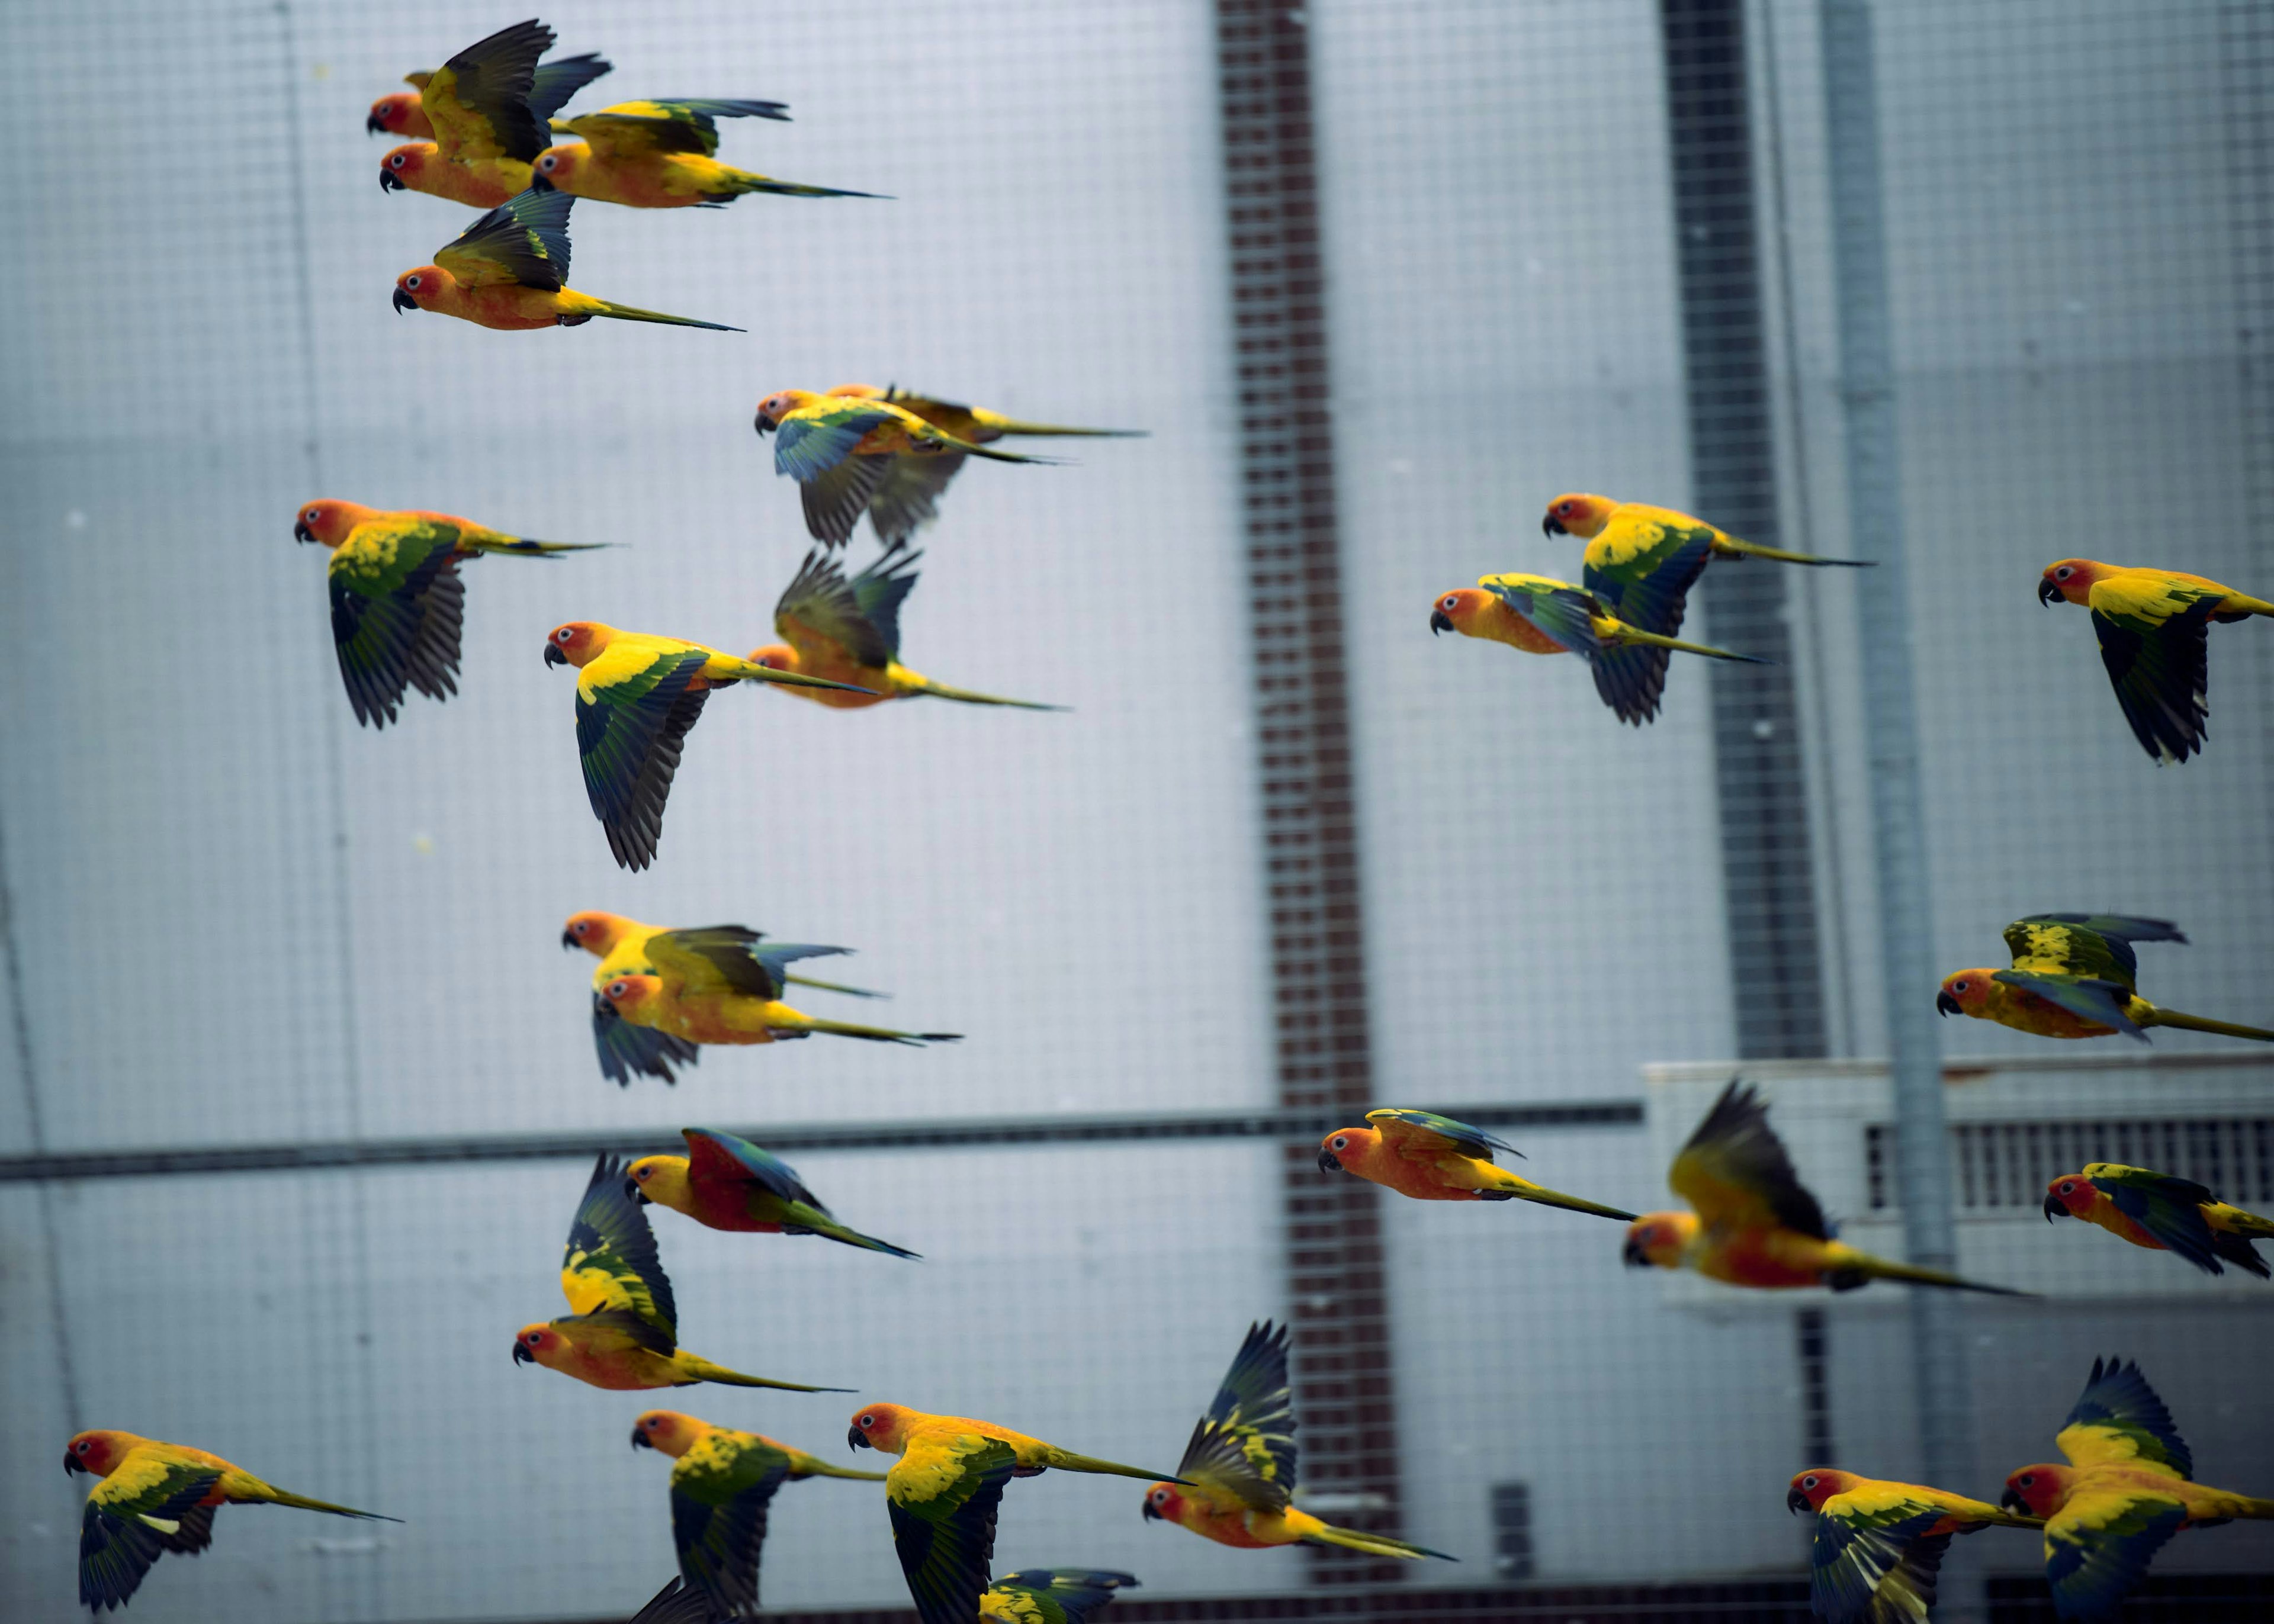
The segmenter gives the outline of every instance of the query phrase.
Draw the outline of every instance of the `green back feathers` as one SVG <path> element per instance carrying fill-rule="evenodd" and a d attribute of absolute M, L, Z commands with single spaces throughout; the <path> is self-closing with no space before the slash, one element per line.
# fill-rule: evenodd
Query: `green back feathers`
<path fill-rule="evenodd" d="M 2201 748 L 2207 718 L 2208 624 L 2220 600 L 2216 595 L 2204 595 L 2161 621 L 2093 609 L 2091 618 L 2104 664 L 2123 713 L 2142 748 L 2159 763 L 2185 761 Z"/>
<path fill-rule="evenodd" d="M 96 1486 L 83 1509 L 79 1561 L 79 1601 L 97 1613 L 125 1605 L 158 1557 L 170 1548 L 173 1537 L 144 1520 L 176 1521 L 213 1490 L 220 1474 L 210 1467 L 168 1459 L 153 1450 L 139 1449 Z"/>
<path fill-rule="evenodd" d="M 1678 529 L 1650 522 L 1646 545 L 1628 549 L 1608 546 L 1612 536 L 1599 537 L 1587 549 L 1583 581 L 1616 619 L 1642 630 L 1667 636 L 1679 635 L 1686 612 L 1686 595 L 1712 559 L 1713 531 L 1704 528 Z M 1600 695 L 1622 720 L 1638 726 L 1655 718 L 1660 705 L 1671 651 L 1640 643 L 1605 650 L 1593 660 L 1593 673 Z"/>
<path fill-rule="evenodd" d="M 660 965 L 679 955 L 699 960 L 736 993 L 769 1001 L 780 1000 L 787 987 L 787 965 L 814 957 L 847 955 L 851 950 L 828 945 L 765 942 L 761 934 L 735 924 L 678 929 L 659 933 L 649 941 L 647 951 Z"/>
<path fill-rule="evenodd" d="M 478 217 L 457 238 L 436 254 L 436 263 L 467 287 L 509 283 L 557 292 L 566 284 L 571 257 L 567 225 L 574 199 L 538 178 L 524 191 Z"/>
<path fill-rule="evenodd" d="M 759 1570 L 771 1500 L 790 1472 L 790 1456 L 753 1434 L 715 1430 L 699 1440 L 674 1465 L 671 1474 L 673 1527 L 683 1578 L 709 1599 L 716 1616 L 746 1616 L 759 1606 Z"/>
<path fill-rule="evenodd" d="M 837 560 L 823 548 L 809 550 L 800 569 L 778 602 L 775 613 L 776 630 L 794 643 L 799 628 L 809 628 L 839 644 L 859 665 L 882 668 L 896 658 L 900 646 L 898 612 L 918 579 L 912 568 L 921 553 L 888 553 L 848 581 Z"/>
<path fill-rule="evenodd" d="M 1367 1121 L 1380 1124 L 1395 1123 L 1444 1138 L 1457 1154 L 1490 1162 L 1495 1150 L 1502 1150 L 1522 1158 L 1522 1151 L 1487 1132 L 1434 1112 L 1411 1108 L 1383 1108 L 1367 1112 Z"/>
<path fill-rule="evenodd" d="M 972 1624 L 987 1587 L 999 1501 L 1018 1460 L 1013 1446 L 1002 1440 L 967 1433 L 947 1444 L 944 1461 L 927 1449 L 923 1461 L 912 1462 L 913 1448 L 887 1477 L 886 1494 L 896 1552 L 922 1624 Z"/>
<path fill-rule="evenodd" d="M 576 93 L 585 86 L 612 71 L 612 64 L 593 52 L 538 64 L 533 71 L 531 90 L 525 100 L 533 119 L 546 125 Z"/>
<path fill-rule="evenodd" d="M 699 717 L 709 690 L 689 688 L 709 658 L 698 649 L 662 653 L 626 680 L 595 688 L 589 702 L 580 688 L 576 709 L 577 742 L 590 801 L 619 864 L 636 870 L 652 862 L 664 809 L 686 734 Z"/>
<path fill-rule="evenodd" d="M 2095 1163 L 2085 1169 L 2085 1177 L 2120 1211 L 2172 1252 L 2209 1274 L 2224 1273 L 2214 1236 L 2202 1211 L 2202 1205 L 2217 1199 L 2208 1188 L 2197 1183 L 2141 1169 Z"/>
<path fill-rule="evenodd" d="M 530 109 L 539 57 L 553 44 L 554 35 L 543 23 L 531 19 L 501 30 L 452 56 L 443 65 L 451 77 L 449 91 L 467 112 L 485 122 L 502 154 L 529 163 L 549 144 L 546 122 Z M 438 134 L 454 123 L 446 117 L 437 126 Z M 437 109 L 429 105 L 430 122 Z"/>
<path fill-rule="evenodd" d="M 1251 1507 L 1275 1512 L 1285 1508 L 1297 1485 L 1298 1462 L 1288 1373 L 1288 1328 L 1267 1321 L 1252 1326 L 1206 1415 L 1197 1423 L 1177 1470 L 1178 1477 L 1220 1487 Z"/>
<path fill-rule="evenodd" d="M 395 719 L 407 687 L 440 701 L 455 692 L 463 627 L 463 585 L 455 568 L 458 532 L 453 526 L 393 522 L 361 525 L 328 560 L 328 583 L 335 651 L 343 685 L 360 724 L 380 727 Z"/>
<path fill-rule="evenodd" d="M 675 1066 L 691 1066 L 699 1061 L 700 1047 L 668 1032 L 637 1025 L 623 1018 L 607 999 L 595 992 L 592 996 L 591 1027 L 596 1053 L 604 1076 L 627 1088 L 634 1074 L 659 1078 L 667 1084 L 676 1084 Z"/>
<path fill-rule="evenodd" d="M 562 1264 L 563 1286 L 573 1310 L 581 1313 L 612 1308 L 626 1311 L 675 1342 L 675 1304 L 668 1278 L 663 1271 L 649 1219 L 628 1193 L 625 1164 L 621 1158 L 604 1154 L 599 1157 L 569 1231 Z"/>
<path fill-rule="evenodd" d="M 1023 1570 L 993 1580 L 983 1599 L 981 1617 L 1014 1620 L 1019 1624 L 1082 1624 L 1111 1601 L 1118 1590 L 1139 1587 L 1134 1575 L 1110 1570 L 1037 1568 Z"/>
<path fill-rule="evenodd" d="M 2120 1359 L 2097 1360 L 2085 1389 L 2064 1421 L 2058 1440 L 2073 1462 L 2081 1465 L 2112 1458 L 2135 1458 L 2170 1467 L 2183 1477 L 2193 1477 L 2192 1453 L 2178 1432 L 2169 1410 L 2136 1366 Z M 2071 1439 L 2072 1429 L 2082 1429 L 2077 1438 Z"/>
<path fill-rule="evenodd" d="M 2131 944 L 2137 941 L 2186 943 L 2187 938 L 2172 921 L 2129 916 L 2072 914 L 2049 914 L 2022 918 L 2008 925 L 2003 934 L 2015 968 L 2090 977 L 2120 982 L 2129 989 L 2136 987 L 2136 956 Z"/>
<path fill-rule="evenodd" d="M 1936 1575 L 1952 1536 L 1925 1534 L 1946 1514 L 1939 1507 L 1907 1500 L 1881 1509 L 1821 1513 L 1816 1517 L 1811 1552 L 1811 1597 L 1812 1610 L 1818 1618 L 1851 1620 L 1926 1618 L 1936 1598 Z"/>

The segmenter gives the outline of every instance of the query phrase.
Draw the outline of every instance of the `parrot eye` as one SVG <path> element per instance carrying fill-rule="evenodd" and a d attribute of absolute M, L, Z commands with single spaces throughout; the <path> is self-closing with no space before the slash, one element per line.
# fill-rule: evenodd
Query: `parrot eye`
<path fill-rule="evenodd" d="M 1970 983 L 1963 979 L 1952 983 L 1954 992 L 1962 994 L 1969 989 Z"/>
<path fill-rule="evenodd" d="M 870 1415 L 864 1414 L 858 1419 L 857 1424 L 862 1430 L 871 1430 L 875 1424 L 875 1417 Z"/>
<path fill-rule="evenodd" d="M 84 1455 L 90 1452 L 92 1447 L 90 1441 L 81 1440 L 76 1447 L 77 1453 Z"/>
<path fill-rule="evenodd" d="M 1440 602 L 1440 609 L 1449 613 L 1459 607 L 1457 597 L 1449 595 Z"/>
<path fill-rule="evenodd" d="M 405 162 L 404 156 L 399 153 L 390 156 L 388 162 L 391 168 L 399 170 L 403 168 Z"/>
<path fill-rule="evenodd" d="M 551 172 L 555 169 L 557 162 L 557 158 L 549 155 L 540 160 L 538 167 L 547 172 Z"/>
<path fill-rule="evenodd" d="M 632 1176 L 636 1182 L 645 1182 L 650 1176 L 652 1169 L 643 1168 L 635 1170 Z M 651 1423 L 651 1426 L 658 1424 Z"/>
<path fill-rule="evenodd" d="M 540 1344 L 543 1339 L 543 1332 L 532 1332 L 524 1339 L 529 1345 L 535 1346 Z"/>
<path fill-rule="evenodd" d="M 2057 579 L 2066 580 L 2074 573 L 2070 567 L 2064 566 L 2059 568 L 2054 572 Z"/>
<path fill-rule="evenodd" d="M 1803 1477 L 1802 1487 L 1806 1490 L 1811 1490 L 1818 1485 L 1818 1478 L 1813 1474 Z"/>
<path fill-rule="evenodd" d="M 555 640 L 564 645 L 571 640 L 572 634 L 568 628 L 564 627 L 554 633 Z"/>
<path fill-rule="evenodd" d="M 2065 1195 L 2074 1192 L 2074 1186 L 2073 1181 L 2064 1181 L 2058 1186 L 2059 1193 Z"/>
<path fill-rule="evenodd" d="M 1169 1497 L 1169 1492 L 1165 1489 L 1161 1489 L 1154 1492 L 1152 1497 L 1154 1503 L 1164 1506 Z"/>
<path fill-rule="evenodd" d="M 2032 1486 L 2034 1482 L 2034 1474 L 2023 1474 L 2017 1480 L 2019 1486 L 2025 1488 Z"/>
<path fill-rule="evenodd" d="M 420 275 L 413 274 L 406 279 L 406 287 L 415 289 L 420 286 L 423 279 Z"/>
<path fill-rule="evenodd" d="M 1332 1149 L 1340 1151 L 1347 1148 L 1348 1141 L 1346 1136 L 1337 1135 L 1331 1141 Z"/>

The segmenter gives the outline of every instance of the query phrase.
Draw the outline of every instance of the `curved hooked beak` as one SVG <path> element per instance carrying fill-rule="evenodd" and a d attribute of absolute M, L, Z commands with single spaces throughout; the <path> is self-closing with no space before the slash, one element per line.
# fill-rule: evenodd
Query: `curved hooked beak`
<path fill-rule="evenodd" d="M 1344 1171 L 1342 1165 L 1332 1151 L 1322 1148 L 1317 1157 L 1317 1165 L 1321 1171 L 1329 1173 Z"/>
<path fill-rule="evenodd" d="M 2000 1508 L 2024 1515 L 2034 1515 L 2026 1502 L 2016 1490 L 2007 1487 L 1999 1502 Z"/>
<path fill-rule="evenodd" d="M 1786 1502 L 1789 1513 L 1796 1515 L 1809 1508 L 1807 1498 L 1803 1492 L 1796 1487 L 1788 1491 Z"/>
<path fill-rule="evenodd" d="M 565 654 L 557 644 L 548 641 L 546 646 L 544 658 L 546 665 L 566 665 L 568 662 Z"/>
<path fill-rule="evenodd" d="M 305 544 L 312 543 L 318 540 L 305 522 L 297 522 L 293 530 L 293 535 L 297 542 Z"/>
<path fill-rule="evenodd" d="M 1449 619 L 1441 611 L 1433 609 L 1430 618 L 1429 624 L 1434 635 L 1441 633 L 1452 631 L 1456 629 Z"/>
<path fill-rule="evenodd" d="M 380 174 L 380 184 L 384 193 L 405 190 L 405 184 L 392 169 L 383 167 Z M 374 119 L 369 126 L 373 129 L 382 128 Z"/>
<path fill-rule="evenodd" d="M 2057 1217 L 2069 1215 L 2068 1210 L 2057 1196 L 2049 1192 L 2044 1200 L 2043 1210 L 2049 1224 Z"/>
<path fill-rule="evenodd" d="M 1945 990 L 1937 994 L 1936 1005 L 1939 1014 L 1943 1017 L 1963 1013 L 1962 1005 L 1948 992 Z"/>
<path fill-rule="evenodd" d="M 2041 577 L 2037 589 L 2037 597 L 2042 605 L 2050 606 L 2061 600 L 2062 595 L 2052 579 Z"/>
<path fill-rule="evenodd" d="M 1565 527 L 1551 515 L 1543 517 L 1541 527 L 1543 536 L 1550 537 L 1569 533 Z"/>
<path fill-rule="evenodd" d="M 388 127 L 382 117 L 374 110 L 367 116 L 366 124 L 367 133 L 381 133 L 386 132 Z"/>
<path fill-rule="evenodd" d="M 417 310 L 418 307 L 415 299 L 408 293 L 399 287 L 394 290 L 391 302 L 394 307 L 398 312 Z"/>
<path fill-rule="evenodd" d="M 561 939 L 563 949 L 575 949 L 582 945 L 572 931 L 564 929 Z"/>
<path fill-rule="evenodd" d="M 598 1019 L 612 1019 L 621 1018 L 614 1005 L 601 993 L 595 991 L 592 995 L 592 1014 Z"/>
<path fill-rule="evenodd" d="M 1622 1254 L 1623 1264 L 1630 1267 L 1650 1267 L 1650 1260 L 1638 1237 L 1630 1236 L 1624 1244 Z"/>
<path fill-rule="evenodd" d="M 1142 1516 L 1144 1520 L 1163 1520 L 1161 1514 L 1154 1505 L 1151 1496 L 1148 1493 L 1142 1504 Z"/>
<path fill-rule="evenodd" d="M 86 1472 L 89 1470 L 80 1462 L 68 1447 L 64 1460 L 67 1476 Z"/>
<path fill-rule="evenodd" d="M 513 1349 L 513 1359 L 517 1364 L 532 1364 L 536 1362 L 534 1353 L 520 1338 L 516 1337 Z"/>
<path fill-rule="evenodd" d="M 636 1425 L 630 1437 L 630 1444 L 633 1448 L 654 1448 L 653 1444 L 649 1440 L 644 1428 Z"/>
<path fill-rule="evenodd" d="M 754 418 L 754 429 L 760 437 L 770 435 L 778 426 L 774 421 L 764 412 L 760 410 Z"/>
<path fill-rule="evenodd" d="M 847 1438 L 848 1447 L 857 1450 L 872 1447 L 857 1425 L 848 1426 Z"/>

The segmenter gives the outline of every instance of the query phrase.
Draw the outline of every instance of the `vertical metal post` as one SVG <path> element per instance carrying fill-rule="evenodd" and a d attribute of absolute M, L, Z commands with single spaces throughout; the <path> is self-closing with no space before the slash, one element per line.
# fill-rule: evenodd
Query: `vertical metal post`
<path fill-rule="evenodd" d="M 1307 31 L 1302 12 L 1281 0 L 1217 0 L 1216 15 L 1245 530 L 1280 1103 L 1359 1116 L 1373 1101 L 1349 714 Z M 1362 1180 L 1321 1176 L 1312 1146 L 1288 1146 L 1282 1177 L 1295 1384 L 1306 1486 L 1332 1497 L 1336 1522 L 1393 1533 L 1400 1522 L 1394 1386 L 1378 1192 Z M 1337 1585 L 1388 1580 L 1398 1566 L 1321 1547 L 1312 1552 L 1313 1581 Z"/>
<path fill-rule="evenodd" d="M 1819 0 L 1847 485 L 1856 551 L 1878 563 L 1856 583 L 1858 632 L 1898 1162 L 1907 1254 L 1912 1261 L 1946 1269 L 1955 1261 L 1951 1174 L 1941 1078 L 1926 854 L 1905 556 L 1871 14 L 1869 0 Z M 1960 1310 L 1947 1293 L 1913 1289 L 1910 1310 L 1922 1465 L 1927 1482 L 1964 1490 L 1971 1482 L 1971 1420 Z M 1946 1617 L 1977 1600 L 1946 1584 Z"/>

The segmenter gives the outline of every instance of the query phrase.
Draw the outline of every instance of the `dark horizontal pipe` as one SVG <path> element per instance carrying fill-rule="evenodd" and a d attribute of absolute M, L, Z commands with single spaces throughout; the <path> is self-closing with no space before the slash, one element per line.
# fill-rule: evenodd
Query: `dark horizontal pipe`
<path fill-rule="evenodd" d="M 93 1179 L 267 1171 L 304 1171 L 590 1157 L 605 1151 L 644 1154 L 684 1148 L 675 1132 L 648 1129 L 66 1152 L 0 1158 L 0 1184 Z M 1348 1123 L 1349 1113 L 1323 1110 L 1254 1109 L 1176 1114 L 1070 1116 L 760 1125 L 733 1129 L 777 1152 L 819 1150 L 867 1151 L 939 1147 L 1238 1139 L 1314 1139 Z M 1477 1125 L 1497 1128 L 1636 1127 L 1644 1120 L 1639 1099 L 1450 1106 L 1444 1114 Z"/>

